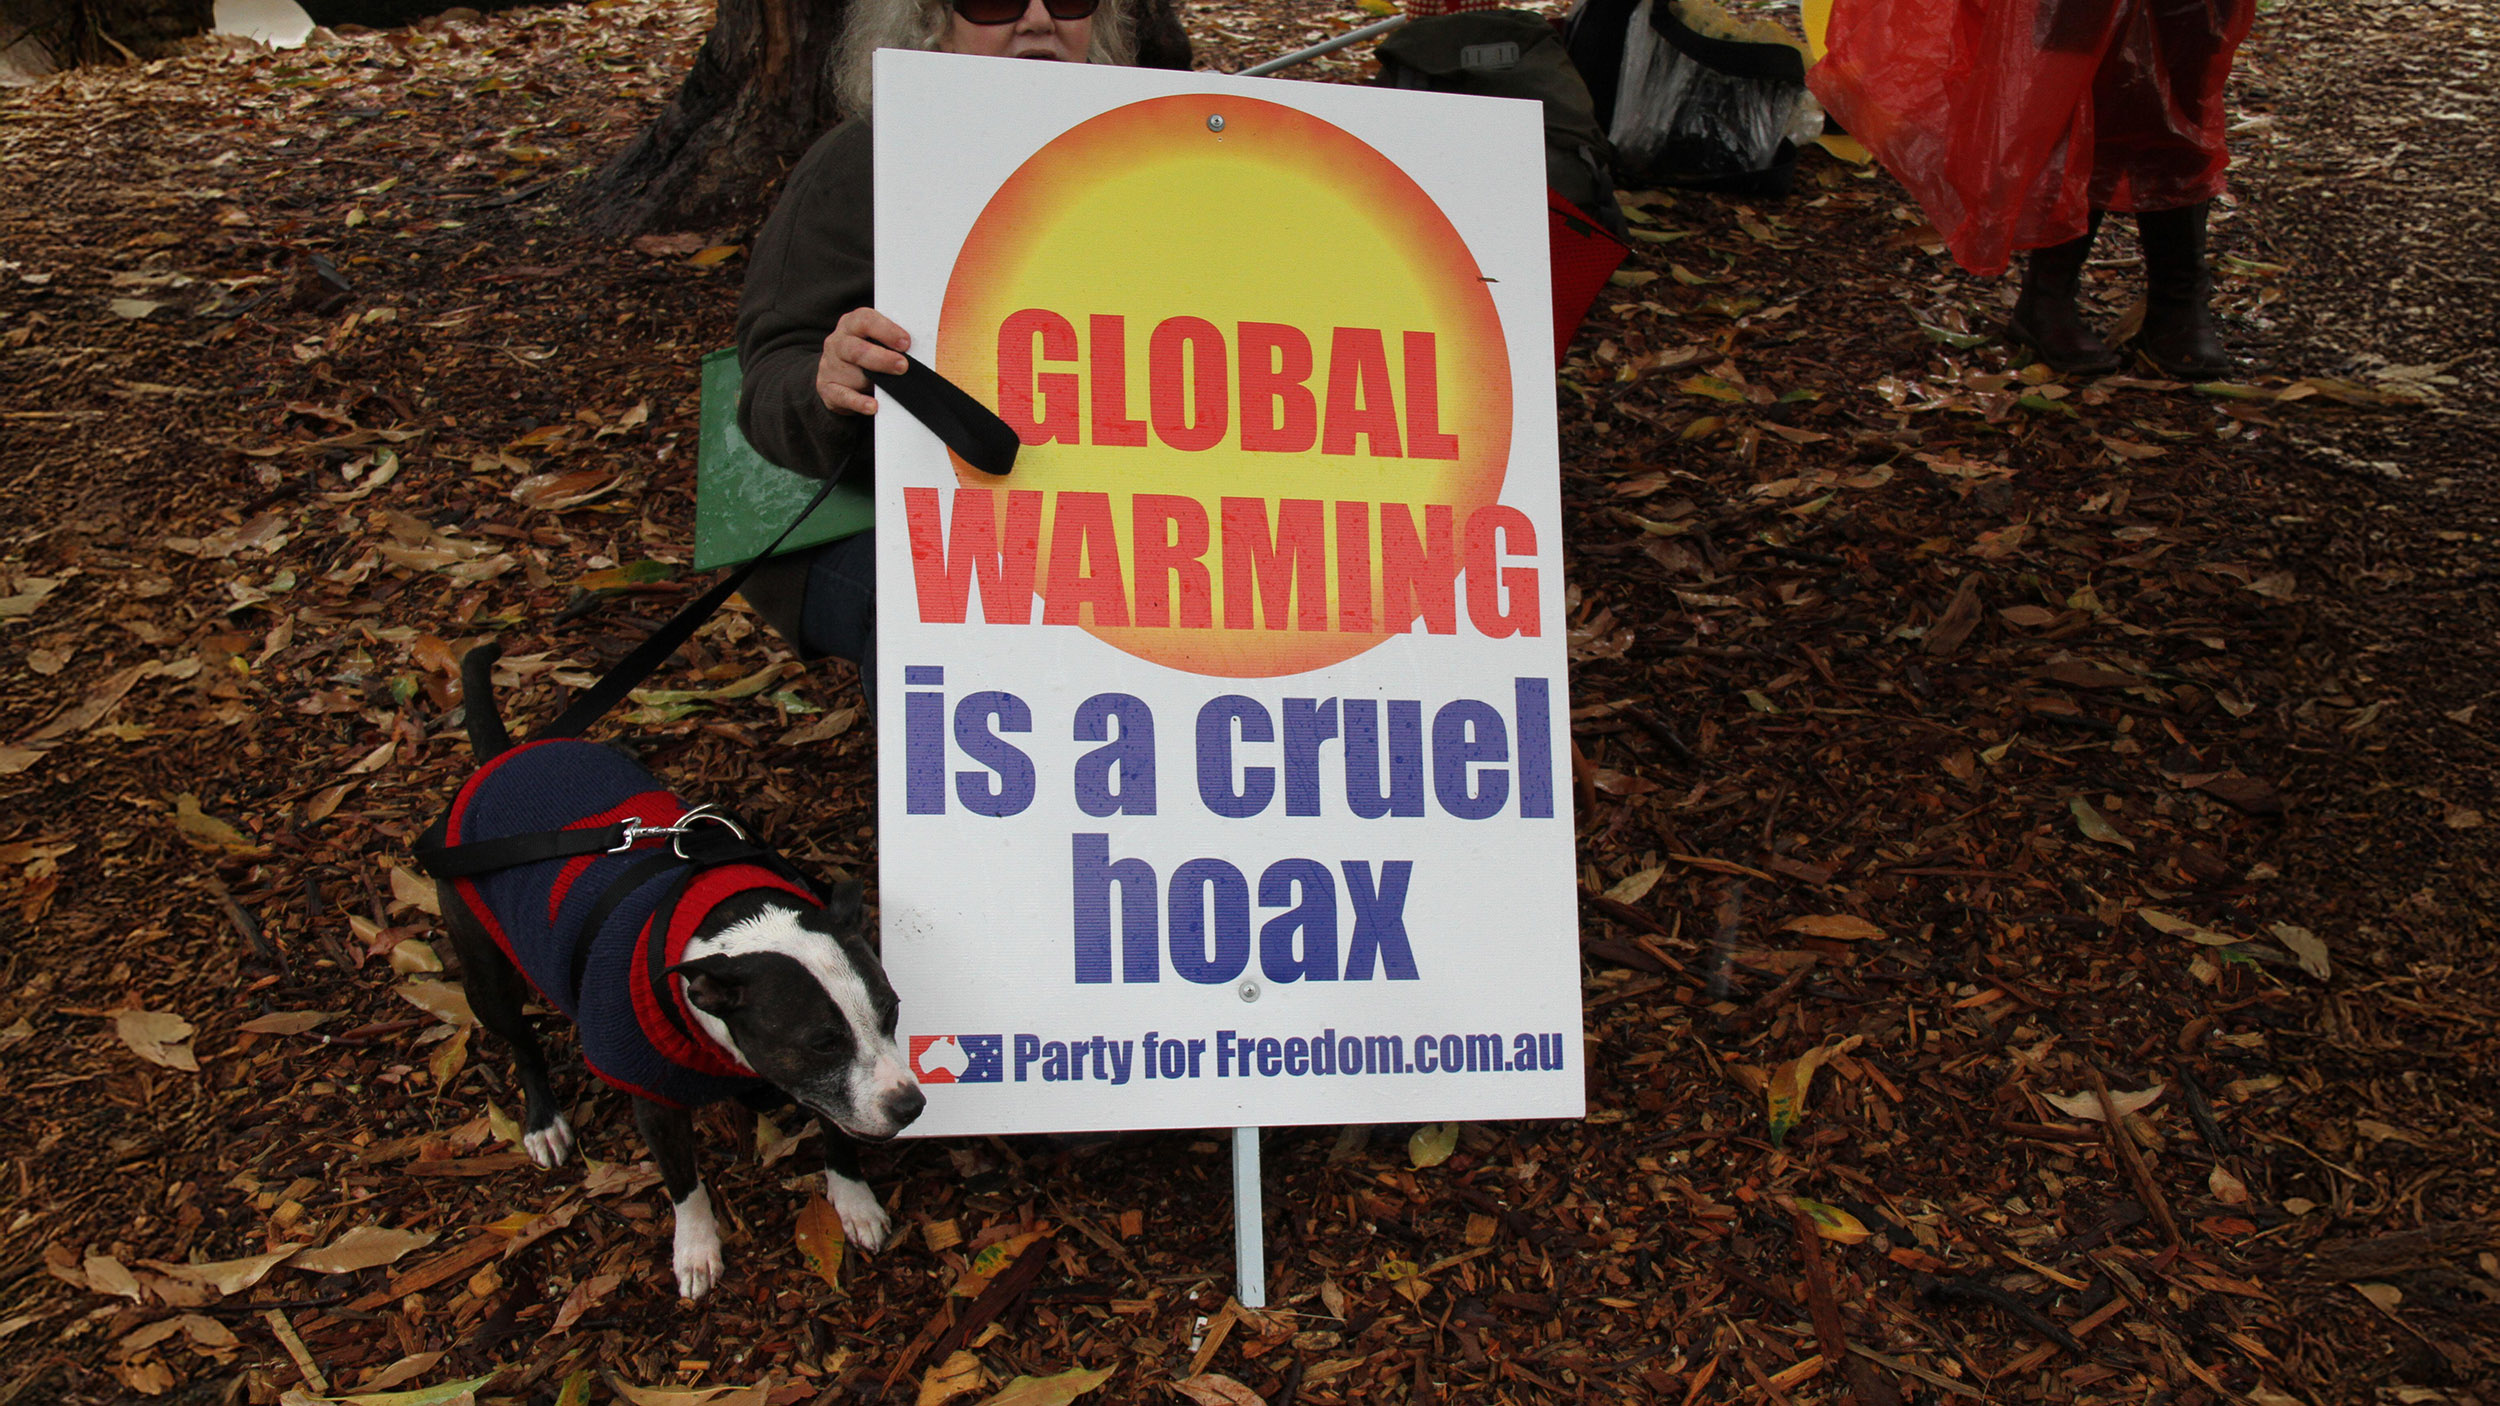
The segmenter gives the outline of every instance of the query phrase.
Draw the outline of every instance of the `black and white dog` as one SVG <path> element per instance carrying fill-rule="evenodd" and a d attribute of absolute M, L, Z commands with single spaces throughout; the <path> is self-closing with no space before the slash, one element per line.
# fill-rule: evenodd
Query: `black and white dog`
<path fill-rule="evenodd" d="M 805 881 L 706 807 L 691 812 L 637 763 L 610 747 L 564 738 L 512 746 L 491 696 L 495 647 L 482 645 L 462 660 L 467 732 L 479 767 L 417 851 L 437 881 L 440 904 L 475 1016 L 514 1048 L 526 1101 L 524 1148 L 541 1167 L 562 1163 L 575 1139 L 549 1088 L 547 1059 L 522 1009 L 531 993 L 575 1020 L 591 1071 L 628 1094 L 675 1209 L 673 1265 L 680 1295 L 699 1298 L 718 1280 L 723 1262 L 719 1229 L 696 1163 L 692 1108 L 727 1097 L 762 1106 L 784 1093 L 817 1117 L 824 1145 L 825 1189 L 851 1242 L 872 1251 L 885 1241 L 889 1216 L 861 1178 L 856 1140 L 886 1141 L 915 1119 L 925 1103 L 895 1042 L 897 999 L 863 933 L 860 886 L 845 883 L 821 903 Z"/>

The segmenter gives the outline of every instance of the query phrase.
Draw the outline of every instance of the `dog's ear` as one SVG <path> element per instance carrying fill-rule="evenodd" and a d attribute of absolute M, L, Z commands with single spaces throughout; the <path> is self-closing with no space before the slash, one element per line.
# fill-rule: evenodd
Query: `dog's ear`
<path fill-rule="evenodd" d="M 684 981 L 688 1000 L 697 1010 L 725 1019 L 742 1005 L 745 986 L 737 977 L 726 958 L 708 957 L 676 965 L 667 970 Z"/>
<path fill-rule="evenodd" d="M 862 917 L 864 904 L 864 885 L 856 880 L 846 880 L 831 887 L 826 898 L 824 915 L 836 932 L 848 932 L 859 926 Z"/>

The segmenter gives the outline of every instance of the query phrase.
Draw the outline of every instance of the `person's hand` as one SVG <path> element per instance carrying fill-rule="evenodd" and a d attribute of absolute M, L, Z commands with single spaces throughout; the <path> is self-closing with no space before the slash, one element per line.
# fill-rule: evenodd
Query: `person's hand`
<path fill-rule="evenodd" d="M 867 371 L 899 375 L 908 369 L 902 352 L 910 347 L 909 333 L 877 311 L 863 306 L 843 315 L 823 345 L 815 376 L 815 388 L 822 404 L 837 414 L 874 415 L 878 404 L 871 393 Z"/>

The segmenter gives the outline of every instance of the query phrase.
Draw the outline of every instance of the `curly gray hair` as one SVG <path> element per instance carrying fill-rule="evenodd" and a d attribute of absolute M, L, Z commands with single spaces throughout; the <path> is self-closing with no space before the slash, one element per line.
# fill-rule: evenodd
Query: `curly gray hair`
<path fill-rule="evenodd" d="M 873 101 L 873 54 L 881 48 L 940 51 L 953 19 L 950 0 L 855 0 L 846 19 L 844 35 L 833 56 L 833 85 L 846 116 L 868 115 Z M 1130 0 L 1101 0 L 1093 16 L 1088 62 L 1129 65 L 1135 61 L 1135 37 Z"/>

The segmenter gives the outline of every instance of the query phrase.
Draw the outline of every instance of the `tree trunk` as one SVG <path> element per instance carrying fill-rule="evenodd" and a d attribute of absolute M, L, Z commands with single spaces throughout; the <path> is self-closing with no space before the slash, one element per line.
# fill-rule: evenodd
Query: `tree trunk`
<path fill-rule="evenodd" d="M 806 146 L 839 118 L 830 65 L 848 8 L 846 0 L 719 0 L 715 23 L 678 92 L 654 123 L 589 182 L 581 197 L 581 222 L 594 233 L 622 236 L 658 229 L 718 228 L 750 220 Z"/>
<path fill-rule="evenodd" d="M 754 224 L 768 212 L 785 173 L 813 141 L 843 117 L 832 83 L 832 62 L 848 7 L 845 0 L 719 0 L 716 21 L 678 93 L 652 125 L 584 185 L 576 198 L 578 219 L 591 233 L 621 238 L 652 231 L 688 229 L 718 230 Z M 1186 70 L 1191 51 L 1173 0 L 1142 0 L 1138 21 L 1141 64 Z"/>
<path fill-rule="evenodd" d="M 5 53 L 9 67 L 35 75 L 85 63 L 159 57 L 184 38 L 206 32 L 214 25 L 213 0 L 0 0 L 0 53 Z"/>

